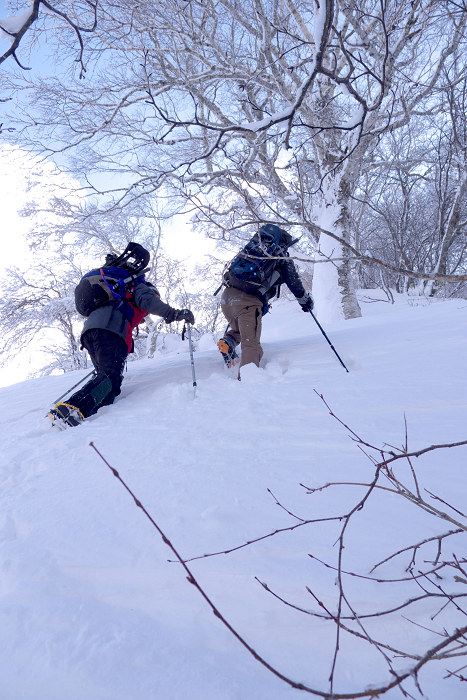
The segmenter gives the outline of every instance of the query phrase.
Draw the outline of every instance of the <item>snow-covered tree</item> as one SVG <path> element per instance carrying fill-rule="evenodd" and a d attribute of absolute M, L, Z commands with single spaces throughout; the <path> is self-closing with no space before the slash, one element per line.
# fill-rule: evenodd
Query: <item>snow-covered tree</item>
<path fill-rule="evenodd" d="M 2 282 L 2 295 L 0 301 L 0 324 L 2 341 L 0 347 L 2 363 L 6 362 L 28 348 L 35 356 L 40 352 L 49 358 L 44 360 L 43 373 L 55 370 L 67 371 L 87 366 L 86 354 L 80 349 L 79 331 L 80 327 L 79 318 L 74 306 L 74 288 L 77 280 L 82 274 L 71 259 L 65 260 L 63 254 L 49 256 L 48 260 L 34 264 L 26 271 L 16 269 L 7 271 Z"/>
<path fill-rule="evenodd" d="M 242 238 L 261 220 L 294 226 L 296 232 L 304 233 L 328 262 L 315 267 L 314 292 L 324 314 L 360 315 L 352 283 L 357 235 L 350 206 L 359 180 L 377 145 L 385 135 L 409 124 L 414 115 L 432 111 L 433 97 L 450 82 L 462 79 L 463 67 L 458 63 L 467 14 L 461 4 L 447 0 L 363 0 L 358 3 L 338 0 L 256 0 L 247 4 L 233 0 L 163 0 L 155 5 L 149 0 L 140 3 L 107 1 L 99 6 L 97 27 L 88 42 L 90 61 L 86 86 L 55 78 L 42 83 L 29 111 L 30 139 L 49 153 L 73 153 L 73 171 L 85 173 L 91 192 L 112 191 L 115 206 L 156 196 L 166 197 L 172 210 L 190 209 L 194 222 L 212 236 Z M 43 116 L 37 120 L 39 102 Z"/>
<path fill-rule="evenodd" d="M 23 70 L 30 68 L 19 55 L 20 51 L 27 42 L 25 38 L 27 34 L 30 41 L 34 41 L 34 35 L 46 31 L 52 30 L 61 34 L 61 45 L 68 43 L 68 34 L 71 32 L 78 47 L 78 55 L 75 60 L 80 64 L 81 76 L 85 73 L 85 67 L 83 58 L 84 48 L 83 35 L 93 31 L 96 25 L 97 0 L 75 0 L 63 8 L 63 3 L 45 0 L 33 0 L 27 3 L 19 3 L 25 5 L 24 9 L 18 8 L 17 2 L 10 2 L 12 14 L 0 17 L 0 41 L 4 41 L 7 47 L 0 51 L 0 65 L 10 58 Z"/>
<path fill-rule="evenodd" d="M 446 285 L 446 278 L 450 276 L 452 280 L 466 271 L 467 179 L 467 135 L 465 122 L 466 96 L 467 84 L 449 84 L 437 97 L 431 114 L 413 118 L 412 124 L 385 137 L 376 151 L 357 192 L 356 199 L 361 205 L 361 216 L 359 220 L 361 246 L 372 251 L 374 255 L 392 267 L 386 273 L 387 283 L 403 293 L 410 286 L 417 285 L 426 294 L 431 295 L 442 290 L 459 293 L 459 283 Z M 377 279 L 378 273 L 375 268 L 369 271 L 363 269 L 361 273 Z M 402 274 L 403 269 L 419 272 L 419 279 Z M 433 273 L 430 280 L 422 275 L 427 272 Z"/>
<path fill-rule="evenodd" d="M 24 190 L 17 202 L 23 216 L 21 232 L 15 230 L 15 224 L 6 219 L 11 235 L 15 234 L 27 244 L 20 246 L 14 257 L 14 265 L 2 275 L 2 292 L 0 304 L 0 363 L 5 364 L 19 355 L 32 357 L 37 372 L 64 371 L 88 366 L 89 359 L 79 346 L 83 319 L 75 310 L 74 289 L 83 273 L 102 264 L 107 253 L 121 254 L 129 241 L 136 240 L 147 248 L 151 256 L 147 278 L 157 286 L 163 299 L 177 308 L 192 307 L 196 310 L 197 331 L 213 330 L 216 302 L 209 291 L 204 294 L 202 307 L 188 290 L 194 288 L 189 273 L 181 261 L 171 259 L 164 251 L 161 242 L 161 228 L 157 211 L 147 207 L 143 211 L 136 202 L 122 211 L 111 209 L 101 212 L 90 202 L 85 202 L 71 190 L 77 185 L 48 162 L 42 163 L 17 148 L 4 148 L 1 154 L 3 168 L 14 159 L 19 169 L 9 166 Z M 130 359 L 154 355 L 161 335 L 181 332 L 179 324 L 168 326 L 157 317 L 149 317 L 140 328 L 135 354 Z M 25 165 L 30 168 L 25 175 Z"/>

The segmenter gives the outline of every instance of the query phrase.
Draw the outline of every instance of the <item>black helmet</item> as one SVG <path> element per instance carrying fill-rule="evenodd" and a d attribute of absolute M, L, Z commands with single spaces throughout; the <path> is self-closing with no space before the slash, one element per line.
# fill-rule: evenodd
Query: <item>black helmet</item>
<path fill-rule="evenodd" d="M 133 273 L 138 273 L 148 266 L 150 258 L 150 254 L 144 247 L 139 244 L 131 241 L 121 255 L 117 255 L 109 253 L 106 257 L 105 264 L 107 266 L 121 267 Z"/>
<path fill-rule="evenodd" d="M 260 236 L 273 237 L 279 234 L 280 236 L 280 243 L 287 248 L 295 242 L 291 235 L 285 230 L 274 224 L 269 223 L 262 226 L 261 227 L 259 232 Z"/>

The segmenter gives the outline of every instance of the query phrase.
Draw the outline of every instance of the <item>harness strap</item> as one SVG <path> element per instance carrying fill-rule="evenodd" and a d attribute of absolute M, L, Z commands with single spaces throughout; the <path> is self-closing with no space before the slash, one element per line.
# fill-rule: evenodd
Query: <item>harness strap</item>
<path fill-rule="evenodd" d="M 104 282 L 109 289 L 111 293 L 114 300 L 117 300 L 119 297 L 119 293 L 118 295 L 115 291 L 115 287 L 111 284 L 108 281 L 105 276 L 103 268 L 101 268 L 100 271 L 101 276 Z M 118 284 L 119 290 L 123 292 L 125 288 L 125 284 L 124 280 L 120 280 Z"/>

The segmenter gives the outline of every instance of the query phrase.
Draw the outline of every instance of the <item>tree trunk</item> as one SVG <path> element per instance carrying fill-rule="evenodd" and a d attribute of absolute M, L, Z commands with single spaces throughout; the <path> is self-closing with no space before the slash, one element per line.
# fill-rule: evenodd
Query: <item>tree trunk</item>
<path fill-rule="evenodd" d="M 329 321 L 361 317 L 361 311 L 356 294 L 354 278 L 354 270 L 355 264 L 351 258 L 351 254 L 348 248 L 327 234 L 321 233 L 319 241 L 319 254 L 316 259 L 326 261 L 315 264 L 313 279 L 313 296 L 315 300 L 317 311 L 322 319 Z M 344 181 L 336 182 L 336 177 L 331 184 L 336 186 L 327 186 L 318 209 L 318 218 L 316 222 L 321 228 L 329 231 L 346 242 L 351 242 L 351 233 L 349 208 L 350 186 Z"/>

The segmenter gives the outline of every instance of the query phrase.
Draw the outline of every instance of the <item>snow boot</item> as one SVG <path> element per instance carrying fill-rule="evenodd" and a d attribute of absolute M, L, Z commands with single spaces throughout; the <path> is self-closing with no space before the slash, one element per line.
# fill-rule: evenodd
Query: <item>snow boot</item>
<path fill-rule="evenodd" d="M 70 404 L 60 402 L 55 405 L 54 408 L 49 411 L 48 416 L 52 422 L 52 426 L 57 428 L 63 430 L 69 427 L 76 427 L 84 421 L 84 416 L 78 409 Z"/>
<path fill-rule="evenodd" d="M 225 363 L 228 368 L 232 367 L 236 365 L 239 358 L 235 350 L 236 344 L 234 339 L 231 335 L 227 334 L 218 341 L 217 345 L 223 357 Z"/>

